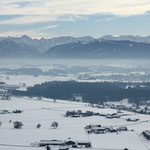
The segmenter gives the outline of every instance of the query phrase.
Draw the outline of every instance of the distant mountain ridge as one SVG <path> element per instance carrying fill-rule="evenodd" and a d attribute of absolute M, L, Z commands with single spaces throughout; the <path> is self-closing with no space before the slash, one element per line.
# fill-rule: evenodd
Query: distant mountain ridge
<path fill-rule="evenodd" d="M 18 44 L 14 42 L 13 41 L 8 39 L 3 39 L 5 40 L 0 41 L 0 58 L 13 57 L 11 58 L 18 57 L 38 57 L 42 54 L 38 51 L 33 47 L 23 43 Z"/>
<path fill-rule="evenodd" d="M 125 35 L 115 36 L 109 35 L 105 35 L 107 36 L 104 36 L 98 39 L 101 41 L 105 40 L 108 41 L 108 40 L 110 41 L 114 40 L 112 41 L 125 41 L 123 40 L 130 41 L 139 42 L 150 43 L 150 36 L 143 37 L 139 36 Z"/>
<path fill-rule="evenodd" d="M 80 42 L 76 43 L 65 44 L 63 45 L 53 47 L 48 50 L 44 55 L 45 57 L 52 58 L 98 58 L 127 58 L 150 58 L 150 44 L 146 43 L 141 43 L 129 41 L 95 41 L 88 43 L 84 44 Z"/>
<path fill-rule="evenodd" d="M 77 37 L 66 36 L 58 37 L 50 39 L 43 39 L 45 38 L 37 39 L 33 39 L 26 35 L 21 36 L 23 37 L 0 37 L 0 57 L 35 57 L 56 58 L 150 58 L 150 36 L 144 37 L 127 35 L 115 36 L 109 35 L 96 39 L 90 36 L 81 37 L 75 38 Z"/>
<path fill-rule="evenodd" d="M 150 36 L 142 37 L 138 36 L 126 35 L 115 36 L 111 35 L 107 35 L 96 39 L 90 36 L 79 37 L 65 36 L 58 37 L 47 39 L 42 38 L 40 39 L 33 39 L 26 35 L 24 35 L 20 37 L 0 37 L 0 41 L 6 39 L 12 40 L 14 42 L 18 44 L 26 44 L 33 47 L 39 51 L 39 52 L 44 53 L 50 48 L 59 45 L 81 42 L 82 43 L 88 43 L 96 40 L 101 41 L 123 41 L 123 40 L 127 41 L 142 42 L 146 43 L 150 43 Z"/>
<path fill-rule="evenodd" d="M 95 39 L 89 36 L 81 37 L 77 38 L 69 36 L 65 36 L 59 37 L 48 39 L 40 38 L 42 39 L 33 39 L 26 35 L 24 35 L 20 37 L 0 37 L 0 40 L 8 39 L 18 44 L 26 44 L 33 47 L 38 50 L 38 51 L 42 53 L 46 52 L 49 48 L 59 45 L 71 43 L 75 43 L 80 41 L 81 42 L 85 43 L 90 42 L 94 40 Z"/>

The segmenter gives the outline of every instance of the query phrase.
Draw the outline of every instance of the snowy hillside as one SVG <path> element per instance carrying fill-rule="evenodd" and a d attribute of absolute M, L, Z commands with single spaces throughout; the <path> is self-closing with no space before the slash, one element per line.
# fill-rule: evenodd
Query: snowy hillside
<path fill-rule="evenodd" d="M 42 147 L 32 147 L 31 145 L 31 143 L 39 142 L 41 140 L 50 140 L 54 139 L 61 140 L 65 140 L 70 137 L 75 140 L 86 141 L 91 141 L 93 149 L 105 149 L 112 150 L 110 149 L 121 150 L 128 148 L 134 150 L 147 150 L 150 146 L 150 142 L 140 135 L 143 130 L 150 130 L 150 122 L 144 122 L 150 119 L 149 115 L 141 115 L 128 112 L 123 112 L 128 115 L 120 118 L 109 119 L 102 116 L 80 117 L 75 118 L 69 117 L 64 117 L 65 112 L 69 110 L 80 110 L 84 111 L 90 110 L 94 112 L 104 113 L 105 114 L 112 113 L 116 113 L 116 109 L 110 109 L 102 108 L 104 109 L 93 108 L 83 103 L 74 102 L 70 102 L 58 100 L 57 99 L 55 103 L 52 99 L 44 99 L 40 101 L 35 98 L 17 98 L 13 97 L 11 101 L 0 101 L 0 110 L 7 110 L 10 112 L 17 109 L 24 111 L 20 114 L 0 114 L 0 121 L 3 123 L 0 127 L 0 134 L 1 132 L 0 141 L 0 149 L 3 150 L 38 150 L 46 149 Z M 84 129 L 85 125 L 86 126 L 90 124 L 100 124 L 103 126 L 127 126 L 128 131 L 124 131 L 116 133 L 96 134 L 87 134 Z M 24 125 L 22 129 L 13 129 L 13 122 L 15 121 L 21 121 Z M 129 117 L 141 119 L 136 123 L 131 123 L 124 120 Z M 51 123 L 56 120 L 59 124 L 58 128 L 56 129 L 51 128 Z M 37 130 L 36 126 L 39 122 L 41 124 L 41 128 Z M 20 145 L 24 147 L 16 147 Z M 9 120 L 13 121 L 10 123 Z M 31 146 L 31 147 L 26 147 L 27 146 Z"/>
<path fill-rule="evenodd" d="M 128 148 L 130 150 L 146 150 L 150 149 L 150 141 L 140 134 L 146 130 L 150 130 L 150 115 L 139 114 L 134 112 L 125 111 L 121 110 L 122 113 L 118 114 L 117 109 L 111 109 L 108 107 L 103 107 L 99 108 L 93 107 L 86 103 L 65 101 L 61 100 L 56 100 L 56 103 L 53 99 L 49 99 L 38 97 L 40 98 L 32 97 L 34 98 L 24 97 L 12 97 L 11 100 L 0 100 L 0 123 L 1 121 L 0 130 L 0 150 L 45 150 L 45 147 L 32 147 L 36 145 L 42 140 L 66 140 L 70 137 L 76 141 L 86 141 L 91 142 L 92 148 L 88 148 L 89 150 L 93 149 L 104 150 L 124 150 L 124 148 Z M 101 82 L 102 80 L 101 76 L 103 75 L 108 76 L 110 82 L 110 75 L 116 74 L 116 69 L 110 70 L 110 67 L 91 67 L 85 68 L 80 66 L 81 67 L 67 67 L 55 65 L 37 66 L 45 72 L 49 71 L 52 72 L 55 68 L 56 74 L 51 74 L 45 75 L 44 73 L 40 75 L 29 74 L 30 70 L 24 73 L 21 69 L 20 65 L 18 66 L 14 66 L 12 65 L 3 67 L 3 63 L 1 63 L 0 77 L 1 87 L 2 88 L 0 92 L 2 93 L 5 87 L 19 87 L 20 90 L 24 90 L 28 87 L 43 83 L 49 81 L 64 81 L 75 80 L 81 82 L 94 82 L 96 81 Z M 104 126 L 111 129 L 117 129 L 120 127 L 127 127 L 128 131 L 122 131 L 101 133 L 97 134 L 93 133 L 88 134 L 88 130 L 85 130 L 86 125 L 101 125 L 103 130 Z M 65 117 L 66 111 L 74 111 L 72 110 L 78 111 L 79 110 L 83 112 L 91 111 L 100 115 L 95 115 L 86 117 L 75 115 L 77 116 L 71 117 Z M 139 72 L 132 67 L 131 69 L 135 76 L 129 76 L 129 78 L 121 78 L 128 81 L 130 79 L 137 77 L 138 81 L 142 81 L 137 75 L 138 73 L 146 75 L 149 80 L 149 69 L 141 70 L 147 73 Z M 21 121 L 24 126 L 20 129 L 14 129 L 12 123 L 16 121 Z M 107 104 L 124 105 L 129 105 L 128 100 L 124 100 L 120 102 L 110 102 Z M 126 77 L 128 73 L 133 74 L 130 71 L 121 70 L 121 68 L 117 67 L 117 73 L 124 73 Z M 55 121 L 59 123 L 58 128 L 54 129 L 50 125 Z M 70 148 L 70 150 L 82 150 L 86 150 L 83 148 Z M 96 77 L 94 79 L 90 80 L 86 74 Z M 20 110 L 24 112 L 21 113 L 11 113 L 16 110 Z M 114 118 L 110 118 L 112 114 L 117 114 Z M 65 73 L 61 73 L 63 70 L 70 70 Z M 40 122 L 41 128 L 36 127 Z M 129 117 L 132 121 L 126 121 Z M 59 150 L 55 146 L 54 150 Z M 56 72 L 60 69 L 61 72 Z M 135 122 L 134 121 L 135 119 L 139 119 Z M 91 68 L 94 70 L 92 73 Z M 114 77 L 118 80 L 119 78 Z M 15 71 L 12 69 L 16 69 Z"/>

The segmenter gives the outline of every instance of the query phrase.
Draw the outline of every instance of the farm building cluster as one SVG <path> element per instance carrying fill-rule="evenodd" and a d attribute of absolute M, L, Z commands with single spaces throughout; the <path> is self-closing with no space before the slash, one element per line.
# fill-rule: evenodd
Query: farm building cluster
<path fill-rule="evenodd" d="M 116 104 L 110 103 L 112 104 L 108 103 L 106 103 L 99 105 L 100 104 L 96 104 L 90 105 L 93 107 L 102 109 L 100 108 L 106 108 L 107 109 L 108 108 L 115 109 L 119 111 L 127 111 L 136 113 L 141 114 L 145 114 L 150 115 L 150 106 L 141 107 L 143 106 L 141 105 L 134 104 L 131 106 L 129 106 L 121 104 Z"/>
<path fill-rule="evenodd" d="M 14 114 L 19 114 L 23 112 L 22 110 L 16 110 L 18 109 L 10 111 L 8 110 L 0 110 L 0 114 L 11 114 L 16 113 Z"/>
<path fill-rule="evenodd" d="M 93 133 L 94 134 L 101 134 L 112 133 L 124 131 L 128 131 L 127 127 L 123 126 L 117 128 L 113 127 L 109 127 L 98 125 L 87 125 L 85 128 L 86 132 L 89 134 Z"/>
<path fill-rule="evenodd" d="M 75 148 L 91 148 L 92 147 L 91 142 L 87 141 L 78 141 L 71 139 L 73 138 L 69 138 L 66 140 L 40 140 L 40 143 L 39 141 L 38 146 L 42 147 L 45 146 L 49 145 L 51 147 L 59 146 L 60 147 Z"/>
<path fill-rule="evenodd" d="M 83 112 L 80 110 L 76 110 L 78 111 L 72 110 L 74 111 L 67 111 L 64 116 L 67 117 L 83 117 L 98 116 L 103 116 L 109 119 L 118 118 L 119 118 L 123 115 L 116 113 L 108 114 L 104 114 L 97 112 L 89 111 Z"/>
<path fill-rule="evenodd" d="M 111 113 L 106 114 L 102 113 L 89 111 L 83 112 L 80 110 L 76 110 L 78 111 L 72 110 L 74 111 L 67 111 L 64 116 L 67 117 L 74 117 L 72 118 L 80 117 L 84 117 L 97 116 L 101 116 L 107 118 L 107 119 L 120 118 L 123 116 L 127 116 L 129 115 L 120 111 L 115 112 L 117 113 L 113 113 L 109 114 Z M 132 122 L 136 122 L 140 120 L 139 118 L 128 118 L 124 120 L 127 120 L 125 121 Z"/>

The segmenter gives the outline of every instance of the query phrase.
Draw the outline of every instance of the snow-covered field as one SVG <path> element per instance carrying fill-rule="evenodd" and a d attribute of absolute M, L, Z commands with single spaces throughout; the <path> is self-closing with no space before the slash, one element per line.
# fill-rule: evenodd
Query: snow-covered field
<path fill-rule="evenodd" d="M 81 110 L 83 111 L 90 110 L 94 112 L 107 113 L 114 113 L 117 111 L 113 109 L 100 109 L 87 106 L 88 105 L 84 103 L 74 102 L 70 102 L 59 100 L 57 100 L 55 104 L 52 99 L 44 99 L 41 101 L 34 99 L 30 99 L 26 97 L 20 98 L 13 97 L 11 101 L 0 101 L 0 110 L 5 110 L 5 109 L 10 111 L 18 109 L 23 110 L 23 113 L 19 114 L 6 114 L 0 115 L 0 121 L 2 122 L 2 126 L 0 128 L 0 150 L 43 150 L 46 148 L 32 147 L 20 147 L 6 146 L 2 146 L 2 144 L 15 145 L 19 145 L 30 146 L 31 143 L 38 142 L 41 140 L 53 140 L 51 139 L 65 140 L 70 137 L 76 140 L 87 141 L 91 142 L 93 148 L 103 149 L 108 148 L 108 150 L 114 149 L 114 150 L 127 148 L 130 150 L 145 150 L 150 149 L 150 142 L 140 135 L 143 130 L 150 130 L 150 122 L 142 122 L 140 121 L 150 120 L 150 115 L 145 115 L 135 114 L 128 112 L 124 112 L 130 115 L 130 117 L 136 118 L 140 118 L 139 124 L 133 124 L 124 120 L 129 116 L 118 118 L 112 119 L 108 119 L 102 116 L 82 117 L 76 118 L 64 117 L 65 112 L 68 110 Z M 99 134 L 87 134 L 84 129 L 85 126 L 90 124 L 100 124 L 104 126 L 118 126 L 125 125 L 128 127 L 129 131 L 119 132 L 119 134 L 115 133 Z M 9 120 L 16 121 L 21 121 L 24 125 L 22 129 L 13 129 L 13 123 L 9 123 Z M 54 121 L 58 121 L 59 125 L 57 129 L 52 129 L 50 124 Z M 41 122 L 41 128 L 37 130 L 36 125 Z M 130 131 L 132 129 L 135 131 Z"/>
<path fill-rule="evenodd" d="M 101 116 L 83 117 L 74 118 L 68 117 L 64 117 L 65 112 L 69 110 L 81 110 L 84 112 L 88 110 L 95 112 L 103 113 L 107 114 L 116 113 L 118 110 L 105 108 L 101 109 L 91 107 L 84 103 L 63 101 L 61 100 L 56 100 L 56 104 L 52 99 L 46 99 L 44 97 L 42 101 L 40 101 L 35 98 L 30 98 L 26 97 L 22 98 L 11 97 L 13 98 L 9 101 L 0 100 L 0 110 L 7 110 L 12 111 L 18 109 L 24 112 L 20 114 L 0 114 L 0 121 L 2 124 L 0 127 L 0 150 L 43 150 L 46 148 L 40 147 L 31 147 L 31 143 L 39 142 L 41 140 L 50 140 L 54 139 L 61 140 L 65 140 L 70 137 L 75 140 L 82 141 L 91 141 L 93 149 L 106 150 L 122 150 L 127 147 L 130 150 L 150 150 L 150 141 L 146 140 L 141 134 L 143 130 L 150 130 L 150 120 L 150 115 L 145 115 L 137 114 L 129 112 L 123 112 L 130 115 L 126 116 L 120 118 L 110 119 Z M 90 82 L 101 81 L 100 79 L 88 80 L 77 79 L 77 75 L 69 74 L 66 76 L 49 76 L 19 75 L 12 75 L 1 73 L 0 78 L 0 82 L 4 82 L 8 85 L 12 85 L 19 86 L 21 90 L 26 90 L 27 87 L 42 83 L 48 81 L 58 81 L 77 80 L 81 82 Z M 86 126 L 90 124 L 100 124 L 103 126 L 124 126 L 124 125 L 128 127 L 128 131 L 123 131 L 118 133 L 96 134 L 87 134 L 84 129 L 85 125 Z M 15 121 L 21 121 L 24 125 L 22 129 L 13 129 L 13 122 Z M 126 119 L 127 117 L 134 118 L 138 118 L 140 119 L 137 123 L 127 122 Z M 56 120 L 59 124 L 58 129 L 52 129 L 50 124 Z M 36 126 L 39 122 L 41 124 L 41 128 L 37 130 Z M 52 68 L 41 68 L 46 71 Z M 8 67 L 12 69 L 12 66 Z M 9 120 L 13 121 L 10 123 Z"/>
<path fill-rule="evenodd" d="M 5 82 L 5 84 L 10 85 L 18 86 L 19 88 L 19 90 L 25 90 L 28 88 L 26 87 L 31 87 L 37 84 L 39 84 L 50 81 L 62 81 L 75 80 L 75 79 L 72 75 L 68 76 L 64 77 L 66 76 L 54 76 L 56 77 L 52 76 L 54 77 L 50 76 L 41 76 L 25 75 L 10 75 L 2 74 L 0 77 L 0 82 Z M 23 85 L 24 83 L 25 85 L 25 86 Z"/>

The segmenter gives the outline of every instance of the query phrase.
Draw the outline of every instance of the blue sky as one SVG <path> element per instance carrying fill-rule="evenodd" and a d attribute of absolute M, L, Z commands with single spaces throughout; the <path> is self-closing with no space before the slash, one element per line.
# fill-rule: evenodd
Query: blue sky
<path fill-rule="evenodd" d="M 25 34 L 30 36 L 34 38 L 39 38 L 43 37 L 46 38 L 50 38 L 60 36 L 77 36 L 75 37 L 84 36 L 92 36 L 96 38 L 106 35 L 135 35 L 146 36 L 150 35 L 150 29 L 149 31 L 150 23 L 150 0 L 88 0 L 0 0 L 0 36 L 21 36 Z"/>

